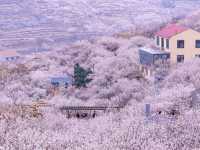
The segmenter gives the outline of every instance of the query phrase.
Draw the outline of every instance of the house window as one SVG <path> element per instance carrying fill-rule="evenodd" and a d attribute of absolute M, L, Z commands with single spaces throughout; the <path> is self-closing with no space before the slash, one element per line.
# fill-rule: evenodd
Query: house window
<path fill-rule="evenodd" d="M 200 58 L 200 54 L 196 54 L 195 57 L 196 58 Z"/>
<path fill-rule="evenodd" d="M 167 59 L 167 55 L 162 55 L 162 59 L 165 60 Z"/>
<path fill-rule="evenodd" d="M 161 47 L 164 48 L 164 38 L 161 38 Z"/>
<path fill-rule="evenodd" d="M 178 40 L 177 43 L 177 48 L 184 48 L 184 40 Z"/>
<path fill-rule="evenodd" d="M 55 87 L 59 87 L 59 82 L 55 81 L 52 81 L 51 84 Z"/>
<path fill-rule="evenodd" d="M 169 49 L 169 39 L 166 39 L 166 48 Z"/>
<path fill-rule="evenodd" d="M 200 40 L 196 40 L 196 48 L 200 48 Z"/>
<path fill-rule="evenodd" d="M 177 63 L 185 62 L 184 61 L 184 55 L 177 55 Z"/>
<path fill-rule="evenodd" d="M 162 62 L 163 64 L 167 62 L 168 58 L 169 58 L 168 55 L 163 55 L 162 58 Z"/>
<path fill-rule="evenodd" d="M 154 55 L 154 61 L 155 61 L 159 59 L 159 55 Z"/>
<path fill-rule="evenodd" d="M 160 39 L 158 35 L 156 39 L 157 40 L 157 44 L 159 47 L 160 43 Z"/>

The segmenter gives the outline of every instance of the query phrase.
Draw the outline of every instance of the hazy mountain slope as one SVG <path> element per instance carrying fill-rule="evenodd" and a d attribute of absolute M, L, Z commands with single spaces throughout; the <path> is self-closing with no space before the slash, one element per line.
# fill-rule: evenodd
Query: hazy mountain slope
<path fill-rule="evenodd" d="M 2 47 L 17 48 L 15 47 L 21 48 L 34 45 L 34 39 L 38 38 L 47 39 L 47 42 L 51 43 L 52 41 L 59 42 L 73 41 L 78 39 L 87 38 L 96 35 L 109 34 L 137 27 L 145 28 L 149 28 L 149 24 L 158 24 L 165 23 L 175 17 L 178 17 L 184 15 L 190 11 L 197 9 L 199 6 L 196 1 L 185 1 L 177 0 L 173 5 L 173 1 L 151 0 L 85 0 L 75 0 L 71 1 L 61 0 L 6 0 L 8 1 L 0 0 L 0 38 Z"/>

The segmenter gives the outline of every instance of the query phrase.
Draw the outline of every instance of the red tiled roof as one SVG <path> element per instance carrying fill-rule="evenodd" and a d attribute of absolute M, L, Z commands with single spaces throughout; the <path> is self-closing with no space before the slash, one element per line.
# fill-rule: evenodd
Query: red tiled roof
<path fill-rule="evenodd" d="M 163 28 L 154 35 L 160 36 L 164 38 L 169 38 L 180 33 L 185 31 L 189 29 L 186 27 L 181 26 L 176 24 L 169 24 L 171 25 L 167 25 L 167 26 Z"/>

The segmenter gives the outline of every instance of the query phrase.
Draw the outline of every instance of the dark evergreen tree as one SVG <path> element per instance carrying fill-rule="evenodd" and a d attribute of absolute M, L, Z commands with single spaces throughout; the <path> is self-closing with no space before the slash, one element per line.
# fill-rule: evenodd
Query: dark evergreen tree
<path fill-rule="evenodd" d="M 87 87 L 85 86 L 90 82 L 91 82 L 92 79 L 88 78 L 88 76 L 92 73 L 91 69 L 85 69 L 78 64 L 77 63 L 74 67 L 74 85 L 79 88 L 83 87 Z"/>

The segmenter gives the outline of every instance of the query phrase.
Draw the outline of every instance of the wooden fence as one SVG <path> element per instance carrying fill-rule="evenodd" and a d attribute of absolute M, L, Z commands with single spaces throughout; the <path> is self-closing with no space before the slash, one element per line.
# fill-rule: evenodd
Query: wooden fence
<path fill-rule="evenodd" d="M 75 117 L 76 118 L 94 118 L 101 112 L 106 113 L 104 112 L 116 110 L 118 111 L 123 107 L 107 107 L 99 106 L 101 107 L 93 106 L 64 106 L 59 108 L 63 114 L 65 114 L 67 118 Z"/>
<path fill-rule="evenodd" d="M 31 117 L 41 117 L 43 116 L 41 110 L 43 108 L 51 108 L 59 110 L 60 112 L 66 116 L 66 118 L 80 118 L 78 119 L 85 118 L 94 118 L 100 114 L 103 113 L 113 111 L 121 111 L 119 110 L 123 107 L 115 107 L 97 106 L 67 106 L 57 107 L 54 105 L 48 104 L 47 102 L 43 101 L 39 101 L 37 102 L 33 102 L 32 104 L 28 105 L 20 105 L 23 109 L 24 110 L 28 110 L 29 114 L 29 117 L 31 114 Z"/>

